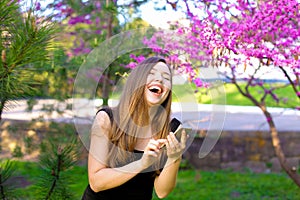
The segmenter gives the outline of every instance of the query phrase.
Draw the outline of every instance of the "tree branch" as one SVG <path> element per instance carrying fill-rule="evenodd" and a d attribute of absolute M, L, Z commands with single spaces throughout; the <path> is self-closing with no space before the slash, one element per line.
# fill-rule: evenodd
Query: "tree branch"
<path fill-rule="evenodd" d="M 231 66 L 231 69 L 233 77 L 231 80 L 232 80 L 232 82 L 236 87 L 241 94 L 249 99 L 257 106 L 261 108 L 262 108 L 262 106 L 251 94 L 247 89 L 246 92 L 244 92 L 238 83 L 237 84 L 235 73 L 233 68 Z"/>
<path fill-rule="evenodd" d="M 58 178 L 59 180 L 59 176 L 61 169 L 61 165 L 62 161 L 61 159 L 62 155 L 61 157 L 61 153 L 60 149 L 58 149 L 57 162 L 57 167 L 56 171 L 54 168 L 53 177 L 54 175 L 54 179 L 53 181 L 50 189 L 45 199 L 48 200 L 53 192 L 56 185 Z"/>
<path fill-rule="evenodd" d="M 286 77 L 291 85 L 296 94 L 299 92 L 296 87 L 296 86 L 289 75 L 288 74 L 286 70 L 281 66 L 279 66 L 279 67 Z M 299 94 L 298 96 L 297 94 L 298 98 L 300 98 Z"/>
<path fill-rule="evenodd" d="M 261 64 L 259 64 L 258 68 L 256 68 L 254 72 L 248 81 L 246 86 L 245 89 L 247 92 L 247 93 L 251 93 L 249 91 L 249 87 L 254 79 L 254 76 L 261 67 Z"/>

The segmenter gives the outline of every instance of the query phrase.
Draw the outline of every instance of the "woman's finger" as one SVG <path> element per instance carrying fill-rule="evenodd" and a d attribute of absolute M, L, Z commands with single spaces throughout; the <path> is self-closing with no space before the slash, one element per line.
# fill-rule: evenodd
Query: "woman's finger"
<path fill-rule="evenodd" d="M 170 139 L 174 146 L 176 146 L 180 143 L 179 142 L 176 137 L 174 133 L 173 133 L 168 134 L 170 135 Z"/>
<path fill-rule="evenodd" d="M 154 151 L 150 150 L 149 150 L 145 153 L 149 156 L 158 157 L 158 153 Z"/>
<path fill-rule="evenodd" d="M 152 139 L 149 141 L 149 145 L 151 143 L 152 144 L 159 147 L 166 142 L 166 139 L 158 139 L 156 140 Z"/>
<path fill-rule="evenodd" d="M 165 145 L 168 151 L 169 150 L 171 149 L 168 139 L 166 143 L 165 144 Z"/>
<path fill-rule="evenodd" d="M 159 147 L 166 143 L 168 141 L 165 139 L 160 139 L 156 140 L 158 143 L 158 145 Z"/>
<path fill-rule="evenodd" d="M 181 142 L 182 147 L 185 148 L 187 139 L 187 134 L 184 128 L 181 133 L 180 144 Z"/>
<path fill-rule="evenodd" d="M 171 133 L 167 136 L 168 143 L 170 148 L 173 149 L 176 147 L 176 140 L 175 142 L 176 138 L 174 141 L 174 135 L 175 134 Z"/>
<path fill-rule="evenodd" d="M 159 151 L 159 147 L 157 145 L 150 143 L 147 145 L 147 150 L 157 151 L 158 152 Z"/>

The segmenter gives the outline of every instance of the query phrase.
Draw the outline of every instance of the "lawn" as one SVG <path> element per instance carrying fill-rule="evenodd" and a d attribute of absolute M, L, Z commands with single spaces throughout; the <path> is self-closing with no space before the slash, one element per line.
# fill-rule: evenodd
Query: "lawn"
<path fill-rule="evenodd" d="M 173 97 L 174 101 L 188 102 L 193 100 L 194 101 L 198 101 L 198 103 L 211 104 L 213 99 L 213 103 L 218 101 L 217 98 L 224 98 L 226 101 L 226 105 L 251 106 L 253 106 L 253 103 L 239 92 L 235 85 L 230 83 L 226 83 L 226 84 L 219 86 L 217 90 L 198 89 L 198 92 L 195 92 L 196 88 L 191 85 L 173 85 Z M 279 104 L 271 98 L 270 95 L 266 98 L 266 104 L 270 107 L 280 107 L 287 108 L 294 107 L 300 103 L 299 99 L 296 95 L 291 86 L 285 88 L 277 89 L 275 93 L 280 99 Z M 255 87 L 250 87 L 249 90 L 255 97 L 256 99 L 260 99 L 263 94 L 262 89 L 257 86 Z M 241 84 L 242 88 L 246 85 L 245 84 Z"/>
<path fill-rule="evenodd" d="M 253 200 L 258 199 L 300 199 L 300 190 L 284 173 L 277 173 L 259 174 L 248 171 L 241 173 L 228 170 L 223 170 L 211 172 L 207 171 L 201 171 L 200 176 L 193 170 L 180 170 L 178 177 L 178 183 L 175 189 L 166 199 L 173 200 L 186 200 L 211 199 L 216 200 L 220 199 L 224 200 L 229 199 Z M 32 184 L 26 187 L 18 189 L 18 192 L 22 194 L 22 199 L 34 199 L 34 184 L 38 177 L 40 169 L 36 162 L 16 162 L 17 166 L 17 170 L 14 176 L 27 178 L 25 179 Z M 79 200 L 87 184 L 87 171 L 85 166 L 76 166 L 66 172 L 65 176 L 71 176 L 74 181 L 70 186 L 74 192 L 75 198 Z M 154 200 L 158 199 L 154 193 Z"/>

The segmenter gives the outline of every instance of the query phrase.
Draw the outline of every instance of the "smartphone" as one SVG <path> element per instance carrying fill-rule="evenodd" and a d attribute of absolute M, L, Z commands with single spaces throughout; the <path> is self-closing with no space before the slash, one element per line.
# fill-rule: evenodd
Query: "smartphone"
<path fill-rule="evenodd" d="M 172 132 L 176 135 L 179 131 L 181 128 L 182 130 L 182 124 L 178 119 L 174 118 L 173 118 L 170 123 L 170 132 Z M 159 148 L 161 149 L 165 147 L 165 144 L 164 144 Z M 181 139 L 179 138 L 177 137 L 177 139 Z"/>
<path fill-rule="evenodd" d="M 172 132 L 176 135 L 177 132 L 182 128 L 182 124 L 178 119 L 174 118 L 173 118 L 170 123 L 170 132 Z"/>

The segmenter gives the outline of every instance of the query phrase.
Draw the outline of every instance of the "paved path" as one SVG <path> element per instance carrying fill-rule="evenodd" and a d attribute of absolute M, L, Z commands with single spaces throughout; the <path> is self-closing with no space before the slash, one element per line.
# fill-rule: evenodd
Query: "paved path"
<path fill-rule="evenodd" d="M 179 118 L 187 126 L 197 129 L 221 129 L 225 131 L 233 130 L 246 131 L 259 131 L 269 130 L 265 119 L 259 108 L 251 106 L 222 106 L 198 104 L 174 103 L 172 107 L 173 116 Z M 25 100 L 21 100 L 11 104 L 7 104 L 7 110 L 2 114 L 3 119 L 26 120 L 32 120 L 40 117 L 46 120 L 54 120 L 60 122 L 69 122 L 73 123 L 74 118 L 72 110 L 66 110 L 66 112 L 62 114 L 58 112 L 54 112 L 50 115 L 46 110 L 44 105 L 49 104 L 54 104 L 62 110 L 66 109 L 66 103 L 58 103 L 57 101 L 51 100 L 39 100 L 37 105 L 34 106 L 32 112 L 26 112 L 27 104 Z M 269 108 L 269 110 L 272 114 L 276 126 L 279 131 L 291 131 L 300 132 L 300 111 L 296 111 L 291 109 L 273 108 Z M 72 105 L 72 101 L 66 102 Z M 91 122 L 88 119 L 87 122 Z"/>

